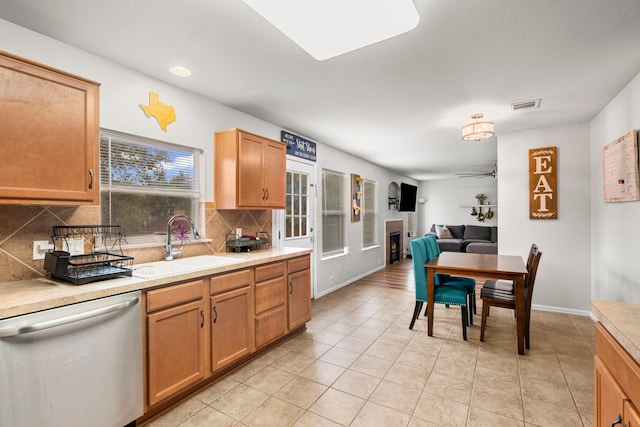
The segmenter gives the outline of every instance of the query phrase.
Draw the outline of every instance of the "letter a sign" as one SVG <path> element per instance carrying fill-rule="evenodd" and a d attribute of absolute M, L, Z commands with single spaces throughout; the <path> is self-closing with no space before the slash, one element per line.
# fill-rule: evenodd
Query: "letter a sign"
<path fill-rule="evenodd" d="M 529 181 L 530 219 L 558 219 L 557 206 L 557 164 L 556 160 L 557 154 L 557 147 L 546 147 L 546 148 L 529 149 Z"/>

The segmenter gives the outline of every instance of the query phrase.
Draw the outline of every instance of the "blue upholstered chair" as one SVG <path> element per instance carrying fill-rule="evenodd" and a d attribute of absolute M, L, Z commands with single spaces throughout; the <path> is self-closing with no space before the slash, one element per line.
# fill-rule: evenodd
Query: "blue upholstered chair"
<path fill-rule="evenodd" d="M 477 312 L 476 305 L 475 291 L 476 287 L 476 283 L 475 279 L 466 277 L 452 276 L 445 274 L 437 274 L 435 278 L 435 283 L 438 284 L 454 286 L 463 288 L 467 292 L 469 313 L 469 324 L 473 326 L 473 315 Z M 436 238 L 432 234 L 424 237 L 428 253 L 431 259 L 440 255 L 440 250 Z"/>
<path fill-rule="evenodd" d="M 414 312 L 409 328 L 412 329 L 417 318 L 419 317 L 423 304 L 428 301 L 427 286 L 427 276 L 424 264 L 434 257 L 427 255 L 432 252 L 427 250 L 426 237 L 415 239 L 411 241 L 412 257 L 414 270 L 416 301 Z M 466 342 L 467 338 L 466 328 L 468 323 L 467 292 L 463 287 L 435 284 L 434 302 L 447 305 L 460 306 L 461 308 L 463 338 Z"/>

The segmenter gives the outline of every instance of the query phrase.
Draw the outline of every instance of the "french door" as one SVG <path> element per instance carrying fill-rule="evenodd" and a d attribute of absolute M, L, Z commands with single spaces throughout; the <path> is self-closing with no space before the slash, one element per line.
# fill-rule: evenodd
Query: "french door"
<path fill-rule="evenodd" d="M 308 248 L 314 250 L 311 256 L 311 297 L 315 296 L 316 271 L 315 253 L 315 205 L 317 194 L 315 179 L 315 165 L 300 161 L 287 159 L 286 186 L 286 206 L 284 210 L 278 210 L 276 216 L 278 246 L 285 247 Z"/>

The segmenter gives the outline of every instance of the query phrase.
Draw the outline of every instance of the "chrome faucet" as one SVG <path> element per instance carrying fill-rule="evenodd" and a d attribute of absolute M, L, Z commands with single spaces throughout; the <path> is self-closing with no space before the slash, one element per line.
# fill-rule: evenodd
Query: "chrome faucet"
<path fill-rule="evenodd" d="M 199 239 L 200 235 L 193 221 L 190 217 L 186 215 L 181 214 L 179 215 L 175 215 L 170 218 L 167 224 L 167 234 L 166 255 L 165 260 L 169 261 L 173 260 L 174 256 L 178 256 L 182 253 L 183 247 L 176 249 L 172 249 L 171 236 L 172 238 L 172 226 L 174 221 L 183 219 L 187 220 L 190 225 L 193 235 L 195 239 Z"/>

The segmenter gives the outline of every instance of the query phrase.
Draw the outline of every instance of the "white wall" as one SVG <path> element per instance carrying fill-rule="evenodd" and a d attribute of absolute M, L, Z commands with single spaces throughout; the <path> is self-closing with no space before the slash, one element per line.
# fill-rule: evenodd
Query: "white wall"
<path fill-rule="evenodd" d="M 444 180 L 425 181 L 420 184 L 419 193 L 419 198 L 427 199 L 424 205 L 423 228 L 423 234 L 429 231 L 432 224 L 443 224 L 454 225 L 467 224 L 485 226 L 497 226 L 500 207 L 491 209 L 495 214 L 493 218 L 480 222 L 470 215 L 471 208 L 463 208 L 459 206 L 470 206 L 477 203 L 475 195 L 479 193 L 485 194 L 490 204 L 498 203 L 497 180 L 491 177 L 481 178 L 463 178 Z"/>
<path fill-rule="evenodd" d="M 408 252 L 409 242 L 407 224 L 407 214 L 388 209 L 388 187 L 390 182 L 416 184 L 415 181 L 328 146 L 324 145 L 318 148 L 317 174 L 317 183 L 321 184 L 323 168 L 344 173 L 346 178 L 345 199 L 346 206 L 350 206 L 350 185 L 349 181 L 351 172 L 377 182 L 378 194 L 378 247 L 362 249 L 362 221 L 351 222 L 349 213 L 347 220 L 347 245 L 349 249 L 348 254 L 318 261 L 316 296 L 321 296 L 341 287 L 384 267 L 386 263 L 385 232 L 385 221 L 389 219 L 402 219 L 404 223 L 403 238 L 404 254 Z M 318 199 L 316 214 L 318 221 L 317 246 L 318 258 L 322 247 L 322 210 L 320 193 Z"/>
<path fill-rule="evenodd" d="M 584 124 L 526 131 L 499 136 L 498 145 L 498 164 L 499 176 L 498 195 L 500 215 L 499 224 L 499 253 L 527 256 L 531 243 L 536 243 L 543 254 L 540 263 L 532 304 L 541 308 L 556 309 L 586 313 L 590 310 L 590 190 L 589 167 L 589 126 Z M 529 220 L 528 167 L 528 149 L 557 146 L 558 220 Z"/>
<path fill-rule="evenodd" d="M 31 31 L 0 19 L 0 30 L 1 50 L 101 83 L 100 96 L 100 125 L 104 128 L 202 149 L 205 157 L 205 200 L 213 200 L 213 136 L 215 131 L 238 127 L 279 141 L 282 128 L 200 96 L 177 88 Z M 318 263 L 316 296 L 320 296 L 385 266 L 385 248 L 384 221 L 390 218 L 401 218 L 406 222 L 406 214 L 387 210 L 388 185 L 392 181 L 416 184 L 414 181 L 317 142 L 317 173 L 316 182 L 321 185 L 322 168 L 343 172 L 347 176 L 345 191 L 345 204 L 349 206 L 349 174 L 354 173 L 378 182 L 379 220 L 379 247 L 362 251 L 362 222 L 347 223 L 349 254 L 331 260 Z M 149 91 L 159 92 L 161 102 L 174 106 L 178 120 L 168 126 L 168 132 L 162 131 L 155 120 L 145 116 L 138 104 L 148 103 Z M 316 217 L 321 225 L 321 204 L 318 198 Z M 321 231 L 319 226 L 318 239 L 316 248 L 322 248 Z M 319 249 L 314 256 L 321 257 Z M 410 245 L 405 237 L 405 246 Z"/>
<path fill-rule="evenodd" d="M 591 121 L 591 234 L 592 238 L 591 255 L 591 272 L 592 276 L 591 287 L 592 299 L 597 300 L 619 301 L 640 304 L 640 202 L 604 203 L 603 199 L 602 164 L 602 148 L 631 130 L 640 128 L 640 73 Z"/>

